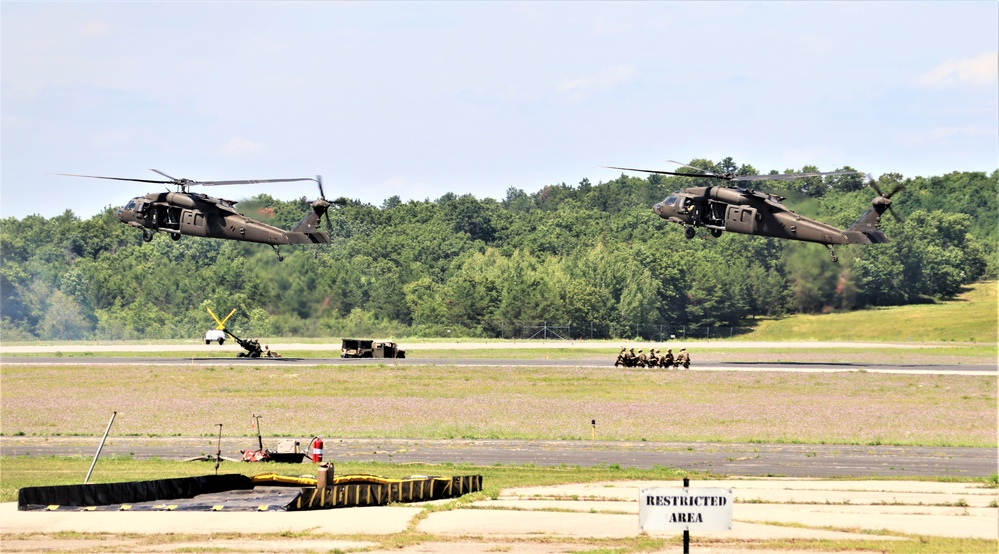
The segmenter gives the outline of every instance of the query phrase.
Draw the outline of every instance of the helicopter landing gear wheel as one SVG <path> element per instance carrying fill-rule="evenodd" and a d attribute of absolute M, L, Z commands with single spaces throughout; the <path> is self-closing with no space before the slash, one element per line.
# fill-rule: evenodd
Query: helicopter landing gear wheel
<path fill-rule="evenodd" d="M 830 253 L 833 264 L 838 262 L 838 258 L 835 254 L 831 245 L 826 245 Z"/>
<path fill-rule="evenodd" d="M 684 232 L 685 236 L 687 239 L 691 239 L 695 237 L 696 232 L 694 228 L 689 226 L 687 227 L 686 227 Z"/>
<path fill-rule="evenodd" d="M 178 233 L 170 233 L 170 236 L 173 241 L 179 241 L 181 237 L 182 236 Z"/>
<path fill-rule="evenodd" d="M 153 232 L 147 229 L 143 229 L 142 231 L 143 235 L 142 234 L 143 241 L 148 243 L 149 241 L 150 243 L 153 238 Z"/>
<path fill-rule="evenodd" d="M 717 238 L 721 236 L 723 232 L 721 229 L 711 229 L 710 232 L 713 237 Z"/>
<path fill-rule="evenodd" d="M 284 258 L 280 253 L 278 248 L 277 245 L 272 245 L 272 247 L 276 255 L 279 262 L 283 262 Z"/>

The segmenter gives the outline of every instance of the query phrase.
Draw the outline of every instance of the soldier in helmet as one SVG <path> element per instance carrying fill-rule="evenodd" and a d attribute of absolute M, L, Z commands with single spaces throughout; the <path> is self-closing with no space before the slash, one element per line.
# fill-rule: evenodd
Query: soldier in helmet
<path fill-rule="evenodd" d="M 616 361 L 615 360 L 614 367 L 627 366 L 627 351 L 623 346 L 620 351 Z"/>
<path fill-rule="evenodd" d="M 671 365 L 674 366 L 675 362 L 674 356 L 671 349 L 668 349 L 666 354 L 662 358 L 661 363 L 663 368 L 669 369 Z"/>
<path fill-rule="evenodd" d="M 676 361 L 676 365 L 682 365 L 685 369 L 689 369 L 690 363 L 690 358 L 685 348 L 681 348 L 681 349 L 677 356 Z"/>
<path fill-rule="evenodd" d="M 658 357 L 655 349 L 651 349 L 649 354 L 647 363 L 647 367 L 651 368 L 655 368 L 659 367 L 659 357 Z"/>
<path fill-rule="evenodd" d="M 648 358 L 641 348 L 638 355 L 637 364 L 638 367 L 647 367 Z"/>

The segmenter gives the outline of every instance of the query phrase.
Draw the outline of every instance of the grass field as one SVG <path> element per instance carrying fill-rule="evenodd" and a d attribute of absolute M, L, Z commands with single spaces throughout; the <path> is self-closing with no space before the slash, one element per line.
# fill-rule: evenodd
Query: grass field
<path fill-rule="evenodd" d="M 825 340 L 871 342 L 893 341 L 910 342 L 971 342 L 995 345 L 997 341 L 997 325 L 999 321 L 999 308 L 997 302 L 997 282 L 992 281 L 973 284 L 954 300 L 932 304 L 915 305 L 816 315 L 798 315 L 777 320 L 761 320 L 752 333 L 741 336 L 739 340 L 805 340 Z"/>
<path fill-rule="evenodd" d="M 591 418 L 601 421 L 601 438 L 606 440 L 701 441 L 974 446 L 996 445 L 996 376 L 883 374 L 853 371 L 820 373 L 707 371 L 668 372 L 637 369 L 565 367 L 529 367 L 399 366 L 372 364 L 368 365 L 296 367 L 279 366 L 63 366 L 5 365 L 3 369 L 1 418 L 4 435 L 99 435 L 113 409 L 118 412 L 115 434 L 141 436 L 212 435 L 215 423 L 252 433 L 247 423 L 252 412 L 267 416 L 267 432 L 277 436 L 314 436 L 421 438 L 484 438 L 578 440 L 589 436 Z"/>

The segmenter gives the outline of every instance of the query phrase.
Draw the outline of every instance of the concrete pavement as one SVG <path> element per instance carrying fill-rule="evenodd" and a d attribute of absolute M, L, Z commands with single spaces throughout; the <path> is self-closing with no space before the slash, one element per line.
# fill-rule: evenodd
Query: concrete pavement
<path fill-rule="evenodd" d="M 680 488 L 681 482 L 647 482 L 631 481 L 521 488 L 504 491 L 495 499 L 485 499 L 452 510 L 434 511 L 419 519 L 421 505 L 399 505 L 304 512 L 232 513 L 194 512 L 17 512 L 15 503 L 0 504 L 0 526 L 4 539 L 0 547 L 3 552 L 59 550 L 66 551 L 113 547 L 118 542 L 124 551 L 174 551 L 210 548 L 217 551 L 292 552 L 339 550 L 345 552 L 362 550 L 380 552 L 378 543 L 362 537 L 393 535 L 411 529 L 427 535 L 424 541 L 399 548 L 394 546 L 383 552 L 466 552 L 509 551 L 536 553 L 560 552 L 581 548 L 594 539 L 623 539 L 643 536 L 638 520 L 638 497 L 640 488 L 657 487 Z M 692 541 L 711 539 L 743 544 L 772 539 L 827 540 L 865 539 L 878 541 L 907 539 L 878 533 L 886 532 L 913 535 L 999 539 L 999 514 L 997 490 L 980 484 L 907 481 L 839 481 L 803 479 L 746 479 L 692 482 L 690 486 L 731 488 L 735 499 L 732 530 L 692 533 Z M 204 535 L 206 539 L 169 542 L 143 540 L 142 535 Z M 738 546 L 707 546 L 697 552 L 738 551 Z M 50 536 L 62 532 L 99 533 L 100 541 L 77 535 Z M 240 539 L 217 540 L 213 537 L 228 533 L 241 534 Z M 678 533 L 649 532 L 649 536 L 674 536 Z M 46 540 L 31 540 L 36 534 L 46 534 Z M 288 539 L 274 539 L 273 534 L 288 534 Z M 252 535 L 270 534 L 256 541 Z"/>

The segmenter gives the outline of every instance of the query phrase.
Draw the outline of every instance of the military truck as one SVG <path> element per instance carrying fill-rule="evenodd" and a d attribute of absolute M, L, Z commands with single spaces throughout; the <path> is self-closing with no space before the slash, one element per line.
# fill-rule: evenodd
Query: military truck
<path fill-rule="evenodd" d="M 341 354 L 341 358 L 405 358 L 405 350 L 400 349 L 397 344 L 391 341 L 377 341 L 366 339 L 342 339 Z"/>

